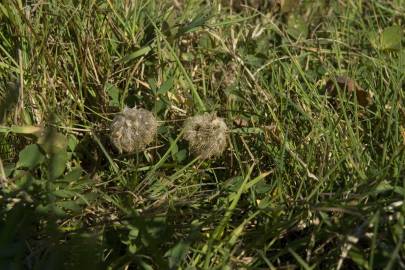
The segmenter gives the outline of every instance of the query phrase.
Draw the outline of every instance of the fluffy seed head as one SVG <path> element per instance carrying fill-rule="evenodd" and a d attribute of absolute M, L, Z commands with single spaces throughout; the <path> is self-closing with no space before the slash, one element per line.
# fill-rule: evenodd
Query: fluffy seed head
<path fill-rule="evenodd" d="M 111 140 L 120 153 L 125 152 L 130 153 L 142 151 L 149 144 L 154 140 L 157 130 L 158 125 L 156 119 L 150 111 L 143 109 L 129 108 L 125 108 L 122 113 L 118 114 L 113 120 L 111 127 Z"/>
<path fill-rule="evenodd" d="M 184 138 L 188 141 L 190 150 L 197 155 L 204 159 L 207 159 L 216 156 L 220 156 L 226 148 L 227 144 L 227 133 L 228 129 L 227 126 L 222 118 L 217 117 L 215 113 L 206 113 L 204 114 L 195 116 L 190 118 L 185 122 L 184 127 Z"/>

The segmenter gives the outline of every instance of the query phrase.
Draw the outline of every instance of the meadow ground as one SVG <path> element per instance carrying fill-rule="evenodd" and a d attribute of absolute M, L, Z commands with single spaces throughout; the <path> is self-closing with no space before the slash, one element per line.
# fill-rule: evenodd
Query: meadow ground
<path fill-rule="evenodd" d="M 405 110 L 404 101 L 405 51 L 404 46 L 405 0 L 295 1 L 291 0 L 245 1 L 162 0 L 158 1 L 13 0 L 0 2 L 0 269 L 405 269 Z M 150 110 L 158 121 L 157 133 L 147 148 L 136 153 L 120 153 L 110 140 L 111 121 L 127 106 Z M 217 140 L 209 136 L 202 141 L 215 143 L 217 156 L 196 156 L 189 148 L 190 133 L 184 134 L 185 119 L 205 112 L 214 113 L 227 124 L 226 134 Z M 228 143 L 221 154 L 224 139 Z"/>

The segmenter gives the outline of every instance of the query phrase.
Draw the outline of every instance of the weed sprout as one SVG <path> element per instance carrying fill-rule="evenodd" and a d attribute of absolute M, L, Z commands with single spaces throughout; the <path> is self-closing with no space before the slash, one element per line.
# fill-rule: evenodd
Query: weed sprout
<path fill-rule="evenodd" d="M 126 107 L 123 111 L 114 118 L 111 127 L 111 141 L 121 154 L 123 152 L 132 153 L 142 151 L 149 144 L 153 141 L 156 135 L 158 124 L 153 114 L 149 111 L 144 109 L 128 108 Z"/>
<path fill-rule="evenodd" d="M 216 156 L 220 156 L 226 148 L 227 144 L 227 133 L 228 129 L 226 124 L 222 118 L 217 117 L 215 113 L 205 113 L 205 114 L 194 116 L 187 119 L 184 125 L 184 138 L 187 142 L 188 140 L 190 151 L 199 156 L 203 159 L 207 159 Z"/>

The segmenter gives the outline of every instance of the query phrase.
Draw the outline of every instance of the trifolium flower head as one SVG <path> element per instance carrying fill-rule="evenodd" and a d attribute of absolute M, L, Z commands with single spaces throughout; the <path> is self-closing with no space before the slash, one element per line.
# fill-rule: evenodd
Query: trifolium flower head
<path fill-rule="evenodd" d="M 222 118 L 217 117 L 215 113 L 204 113 L 204 114 L 191 117 L 185 121 L 184 128 L 184 139 L 188 141 L 189 145 L 190 151 L 199 156 L 203 159 L 207 159 L 216 156 L 220 156 L 226 148 L 227 144 L 227 133 L 228 129 L 226 124 Z"/>
<path fill-rule="evenodd" d="M 123 111 L 114 118 L 111 125 L 111 141 L 121 154 L 123 152 L 132 153 L 142 151 L 149 144 L 153 141 L 156 135 L 158 125 L 154 115 L 150 111 L 143 109 L 130 108 L 126 107 Z"/>

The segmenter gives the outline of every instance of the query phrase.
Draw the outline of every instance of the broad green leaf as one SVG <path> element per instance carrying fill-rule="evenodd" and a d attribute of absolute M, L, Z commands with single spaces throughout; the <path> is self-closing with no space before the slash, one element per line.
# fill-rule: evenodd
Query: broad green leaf
<path fill-rule="evenodd" d="M 224 188 L 228 190 L 230 191 L 228 192 L 235 192 L 239 189 L 242 184 L 244 179 L 243 178 L 242 176 L 237 176 L 229 179 L 225 182 L 224 183 Z"/>
<path fill-rule="evenodd" d="M 137 245 L 135 244 L 129 243 L 128 246 L 128 251 L 132 254 L 136 254 L 136 253 L 138 250 Z"/>
<path fill-rule="evenodd" d="M 57 197 L 64 198 L 69 198 L 74 197 L 77 193 L 70 191 L 71 190 L 59 189 L 61 190 L 56 190 L 52 192 L 52 196 L 53 195 Z"/>
<path fill-rule="evenodd" d="M 138 237 L 139 233 L 139 229 L 136 227 L 130 225 L 129 227 L 131 228 L 128 235 L 131 239 L 136 239 Z"/>
<path fill-rule="evenodd" d="M 195 55 L 192 53 L 185 52 L 180 55 L 180 59 L 183 61 L 190 62 L 194 60 L 195 60 Z"/>
<path fill-rule="evenodd" d="M 35 210 L 37 213 L 45 215 L 49 215 L 51 213 L 59 217 L 65 217 L 67 214 L 63 209 L 57 206 L 53 203 L 52 204 L 42 205 L 42 204 L 37 206 Z"/>
<path fill-rule="evenodd" d="M 374 191 L 375 193 L 379 193 L 392 190 L 393 188 L 393 186 L 387 181 L 385 180 L 383 181 L 377 185 L 377 186 Z"/>
<path fill-rule="evenodd" d="M 77 200 L 69 200 L 65 201 L 60 201 L 55 204 L 62 209 L 67 210 L 68 210 L 78 213 L 76 212 L 80 212 L 83 208 Z"/>
<path fill-rule="evenodd" d="M 263 65 L 264 63 L 264 62 L 263 58 L 259 57 L 256 56 L 252 54 L 247 54 L 249 55 L 246 55 L 245 59 L 248 64 L 256 68 L 257 68 Z"/>
<path fill-rule="evenodd" d="M 175 156 L 179 150 L 176 141 L 171 138 L 169 138 L 169 141 L 171 146 L 170 150 L 171 148 L 171 154 L 173 159 L 176 160 L 176 156 Z"/>
<path fill-rule="evenodd" d="M 259 194 L 264 194 L 268 192 L 272 189 L 272 186 L 268 184 L 267 184 L 264 182 L 258 182 L 255 186 L 255 191 Z"/>
<path fill-rule="evenodd" d="M 155 107 L 156 113 L 158 113 L 167 108 L 167 104 L 171 104 L 170 103 L 166 97 L 165 96 L 161 96 L 155 103 Z"/>
<path fill-rule="evenodd" d="M 18 188 L 25 188 L 31 185 L 35 180 L 31 173 L 27 173 L 25 170 L 19 177 L 16 177 L 15 183 Z"/>
<path fill-rule="evenodd" d="M 381 48 L 384 50 L 395 50 L 399 49 L 401 45 L 402 33 L 402 29 L 400 26 L 394 25 L 396 26 L 391 26 L 384 29 L 381 35 Z"/>
<path fill-rule="evenodd" d="M 8 177 L 10 177 L 14 170 L 15 170 L 16 164 L 12 163 L 14 164 L 5 164 L 4 167 L 5 176 Z"/>
<path fill-rule="evenodd" d="M 155 78 L 151 78 L 147 80 L 149 81 L 148 82 L 149 86 L 155 95 L 157 92 L 157 82 Z"/>
<path fill-rule="evenodd" d="M 180 241 L 179 243 L 175 245 L 175 246 L 166 252 L 165 257 L 168 257 L 169 265 L 169 267 L 174 269 L 178 267 L 181 262 L 187 254 L 188 251 L 190 247 L 190 243 L 184 241 Z"/>
<path fill-rule="evenodd" d="M 68 173 L 64 176 L 63 181 L 69 182 L 73 182 L 79 180 L 83 171 L 82 168 L 78 167 L 79 168 L 74 168 Z"/>
<path fill-rule="evenodd" d="M 287 33 L 296 39 L 301 38 L 306 38 L 308 34 L 308 28 L 307 24 L 302 17 L 293 15 L 289 17 L 288 22 L 287 29 Z"/>
<path fill-rule="evenodd" d="M 187 158 L 187 151 L 184 149 L 183 149 L 179 151 L 175 154 L 175 158 L 177 162 L 181 162 Z"/>
<path fill-rule="evenodd" d="M 81 197 L 82 201 L 87 204 L 90 202 L 95 201 L 98 197 L 99 195 L 95 192 L 90 192 L 92 193 L 88 193 L 82 196 Z"/>
<path fill-rule="evenodd" d="M 38 139 L 38 144 L 43 148 L 46 153 L 51 154 L 57 153 L 61 151 L 65 151 L 67 146 L 67 138 L 62 134 L 53 129 L 49 129 L 45 134 Z"/>
<path fill-rule="evenodd" d="M 198 43 L 201 48 L 209 49 L 213 47 L 213 42 L 210 35 L 206 33 L 201 33 L 200 38 Z"/>
<path fill-rule="evenodd" d="M 163 83 L 159 88 L 157 92 L 157 94 L 164 94 L 170 90 L 171 90 L 171 89 L 173 85 L 173 77 L 170 78 Z"/>
<path fill-rule="evenodd" d="M 370 32 L 369 35 L 369 39 L 372 46 L 377 49 L 382 50 L 396 50 L 400 49 L 401 45 L 402 35 L 403 29 L 399 26 L 393 25 L 395 26 L 391 26 L 384 29 L 381 34 L 379 34 L 375 32 Z"/>
<path fill-rule="evenodd" d="M 43 154 L 42 154 L 38 145 L 36 144 L 32 144 L 27 146 L 19 153 L 19 159 L 16 166 L 18 168 L 26 167 L 30 169 L 31 169 L 37 166 L 43 162 L 45 158 Z"/>
<path fill-rule="evenodd" d="M 71 135 L 68 136 L 68 142 L 67 140 L 68 147 L 71 152 L 75 152 L 73 151 L 75 150 L 77 145 L 79 144 L 79 140 L 75 136 L 71 134 Z"/>
<path fill-rule="evenodd" d="M 66 150 L 58 153 L 52 154 L 49 160 L 48 166 L 49 178 L 51 179 L 55 179 L 59 177 L 64 173 L 66 166 L 67 158 L 67 154 Z"/>
<path fill-rule="evenodd" d="M 120 104 L 119 99 L 120 90 L 116 86 L 111 84 L 107 84 L 106 86 L 106 90 L 110 98 L 109 104 L 110 106 L 119 107 Z"/>

